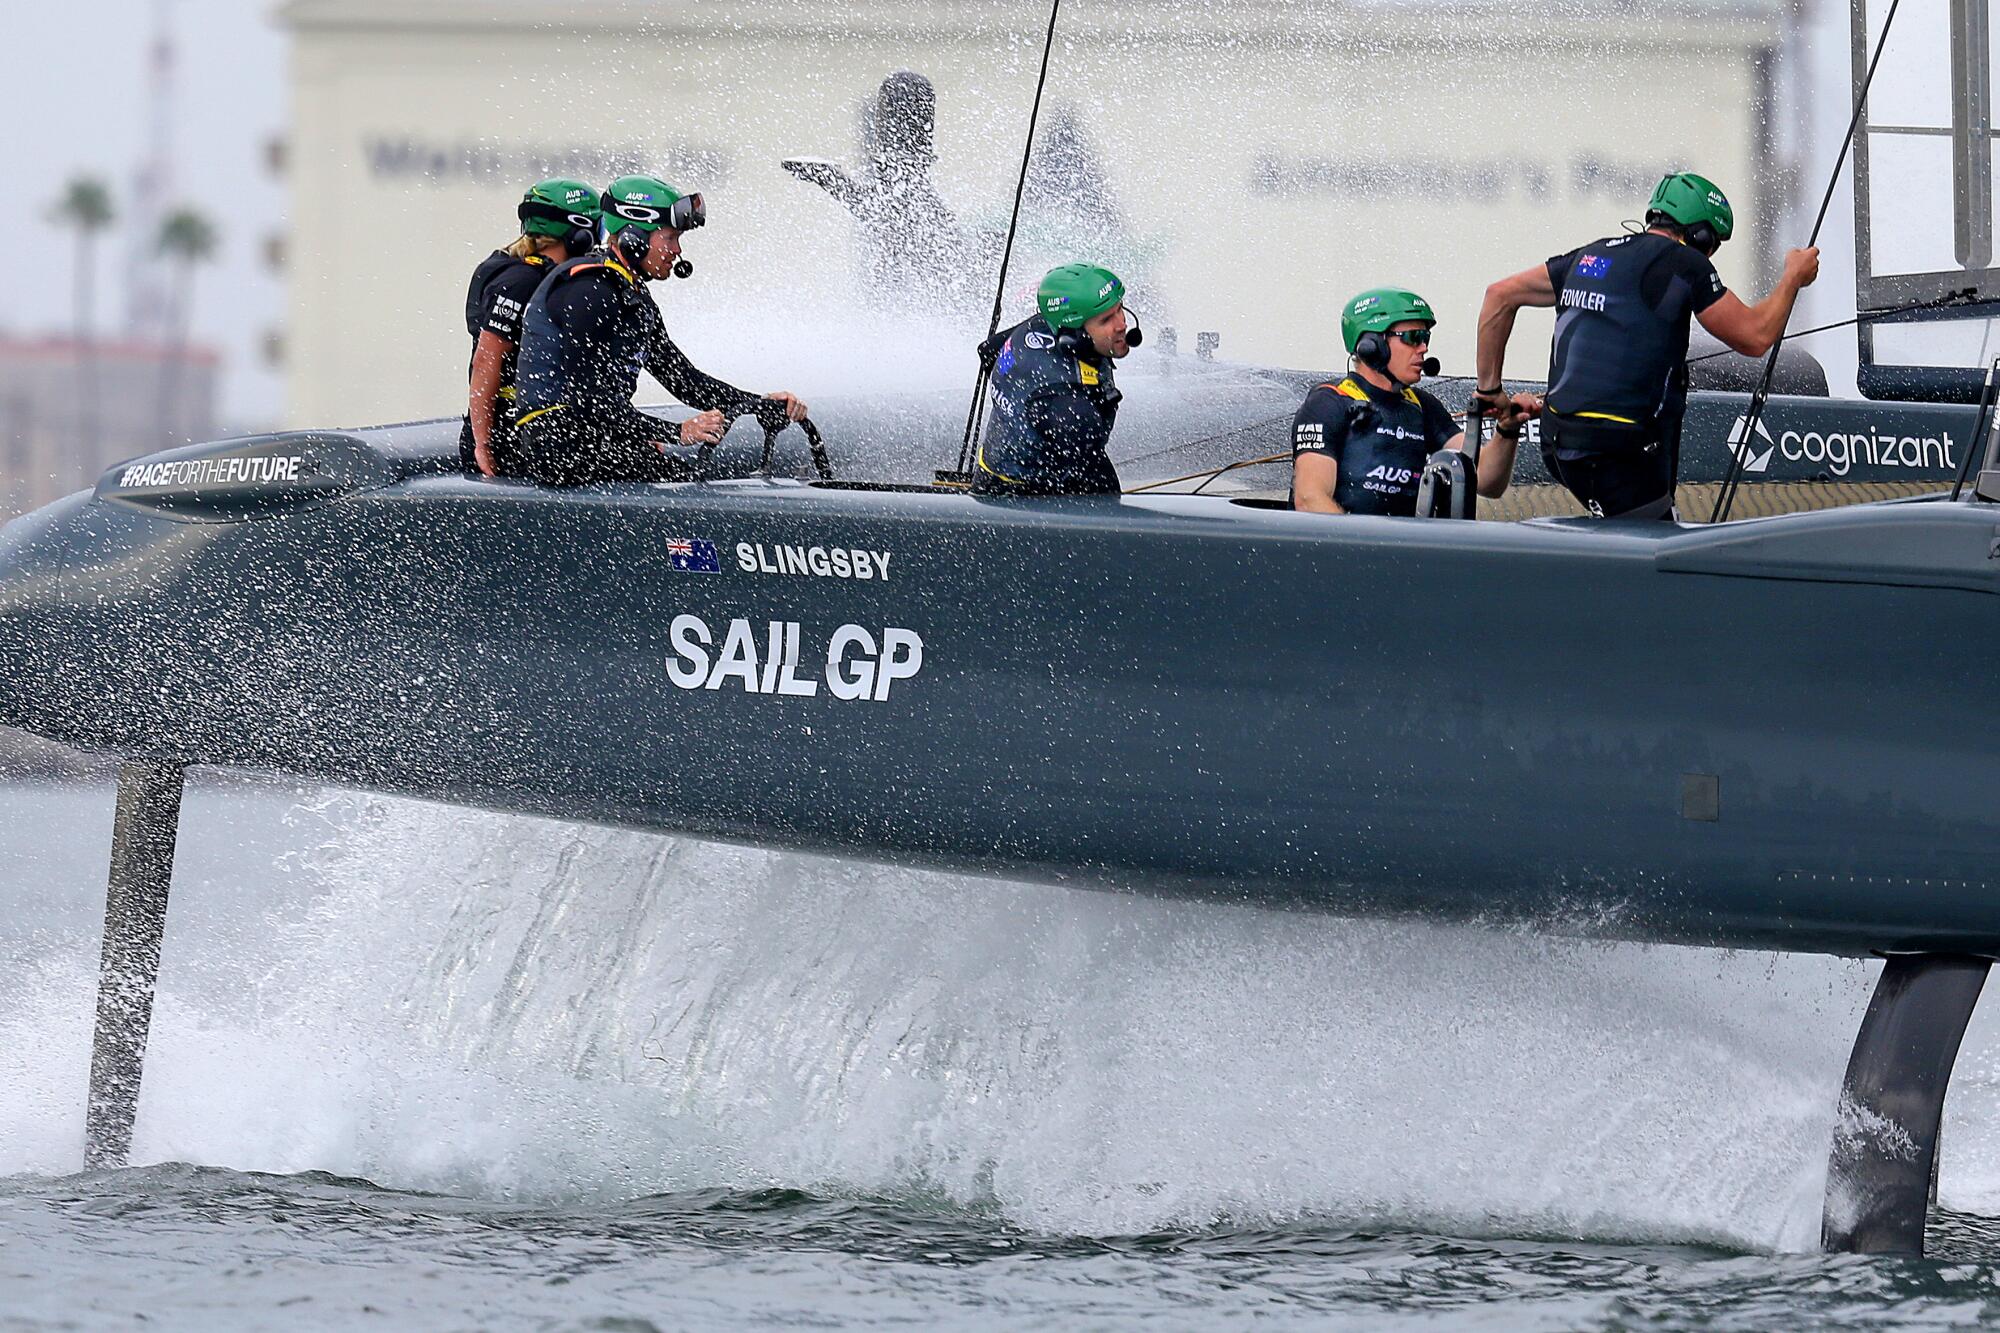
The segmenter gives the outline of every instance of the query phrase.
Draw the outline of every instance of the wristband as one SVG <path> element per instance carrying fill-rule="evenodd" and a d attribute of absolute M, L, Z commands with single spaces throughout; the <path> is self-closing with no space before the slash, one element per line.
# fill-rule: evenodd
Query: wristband
<path fill-rule="evenodd" d="M 1504 384 L 1502 385 L 1489 388 L 1485 387 L 1475 386 L 1475 394 L 1494 394 L 1504 392 Z"/>

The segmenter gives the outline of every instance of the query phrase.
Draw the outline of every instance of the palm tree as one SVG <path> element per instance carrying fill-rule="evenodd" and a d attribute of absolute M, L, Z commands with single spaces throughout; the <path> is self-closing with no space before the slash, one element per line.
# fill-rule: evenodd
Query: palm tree
<path fill-rule="evenodd" d="M 161 379 L 158 427 L 172 439 L 180 438 L 176 420 L 181 379 L 185 371 L 194 269 L 214 256 L 218 235 L 208 218 L 193 209 L 179 208 L 163 219 L 155 249 L 175 267 L 167 314 L 170 343 Z"/>
<path fill-rule="evenodd" d="M 99 177 L 78 176 L 69 181 L 56 205 L 57 220 L 74 229 L 76 236 L 74 268 L 74 316 L 78 358 L 79 436 L 86 470 L 97 463 L 96 372 L 93 333 L 96 238 L 113 222 L 114 211 L 108 187 Z"/>

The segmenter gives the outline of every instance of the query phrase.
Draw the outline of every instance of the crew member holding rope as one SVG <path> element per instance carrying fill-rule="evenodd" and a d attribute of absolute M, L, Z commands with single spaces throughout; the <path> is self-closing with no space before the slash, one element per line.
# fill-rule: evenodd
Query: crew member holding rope
<path fill-rule="evenodd" d="M 1715 184 L 1691 172 L 1663 177 L 1648 205 L 1644 232 L 1597 240 L 1488 287 L 1478 329 L 1476 398 L 1495 412 L 1505 400 L 1502 364 L 1517 312 L 1523 306 L 1558 307 L 1541 432 L 1543 456 L 1551 473 L 1596 517 L 1672 518 L 1687 383 L 1685 364 L 1692 318 L 1737 353 L 1762 357 L 1782 334 L 1799 292 L 1817 278 L 1818 249 L 1792 249 L 1774 291 L 1753 307 L 1726 289 L 1711 260 L 1733 231 L 1733 209 Z"/>
<path fill-rule="evenodd" d="M 807 406 L 788 392 L 760 398 L 698 371 L 669 337 L 647 282 L 692 271 L 681 255 L 681 234 L 706 222 L 702 195 L 682 193 L 654 177 L 632 176 L 615 180 L 600 198 L 606 241 L 602 248 L 559 265 L 549 273 L 527 308 L 519 357 L 519 443 L 529 476 L 548 485 L 576 485 L 599 481 L 687 479 L 695 475 L 695 449 L 719 442 L 733 417 L 752 413 L 769 429 L 804 419 Z M 677 427 L 631 406 L 642 367 L 684 404 L 703 410 Z"/>
<path fill-rule="evenodd" d="M 514 446 L 517 353 L 524 313 L 541 282 L 555 266 L 591 250 L 597 241 L 600 212 L 598 191 L 580 181 L 551 178 L 529 188 L 516 210 L 522 235 L 505 249 L 495 251 L 474 270 L 468 289 L 465 313 L 467 330 L 474 342 L 469 367 L 468 411 L 461 433 L 460 451 L 462 468 L 489 476 L 522 471 Z"/>
<path fill-rule="evenodd" d="M 1448 409 L 1434 396 L 1414 386 L 1436 365 L 1425 358 L 1437 318 L 1427 300 L 1406 289 L 1383 288 L 1362 292 L 1344 305 L 1340 329 L 1354 368 L 1345 379 L 1320 385 L 1308 393 L 1294 420 L 1292 505 L 1301 511 L 1413 517 L 1426 458 L 1438 449 L 1462 449 L 1465 436 Z M 1498 416 L 1496 438 L 1485 445 L 1479 460 L 1478 492 L 1496 499 L 1508 486 L 1527 396 L 1518 404 L 1508 399 L 1494 405 Z"/>
<path fill-rule="evenodd" d="M 1037 315 L 981 344 L 981 358 L 992 357 L 993 422 L 976 452 L 972 492 L 988 496 L 1118 495 L 1121 481 L 1106 452 L 1122 393 L 1116 388 L 1113 362 L 1128 355 L 1140 336 L 1128 322 L 1122 280 L 1105 268 L 1080 262 L 1052 269 L 1039 286 Z"/>

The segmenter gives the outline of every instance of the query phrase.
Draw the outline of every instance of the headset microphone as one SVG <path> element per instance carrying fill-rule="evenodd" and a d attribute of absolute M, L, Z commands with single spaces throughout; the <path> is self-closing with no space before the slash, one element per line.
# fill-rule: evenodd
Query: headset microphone
<path fill-rule="evenodd" d="M 689 278 L 694 270 L 692 263 L 684 258 L 677 258 L 672 267 L 671 272 L 674 277 L 680 279 Z"/>
<path fill-rule="evenodd" d="M 1353 354 L 1358 361 L 1380 373 L 1387 373 L 1390 357 L 1389 339 L 1383 334 L 1373 330 L 1362 333 L 1357 340 Z M 1441 363 L 1436 357 L 1425 357 L 1418 367 L 1424 377 L 1436 377 L 1441 369 Z"/>
<path fill-rule="evenodd" d="M 1143 332 L 1137 314 L 1128 306 L 1125 311 L 1130 318 L 1131 326 L 1126 335 L 1126 343 L 1129 348 L 1138 348 L 1143 342 Z"/>

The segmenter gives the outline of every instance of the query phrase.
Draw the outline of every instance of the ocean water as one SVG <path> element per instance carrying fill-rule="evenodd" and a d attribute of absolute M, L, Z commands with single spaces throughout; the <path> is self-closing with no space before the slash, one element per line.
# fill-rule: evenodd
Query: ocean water
<path fill-rule="evenodd" d="M 0 1328 L 658 1328 L 779 1326 L 1192 1327 L 1244 1319 L 1327 1327 L 1624 1328 L 1981 1325 L 2000 1312 L 2000 1019 L 1977 1015 L 1949 1099 L 1931 1257 L 1920 1261 L 1821 1256 L 1814 1248 L 1836 1088 L 1875 968 L 1843 960 L 1581 943 L 1463 929 L 1341 921 L 923 873 L 210 777 L 189 797 L 132 1169 L 79 1174 L 97 936 L 112 808 L 106 786 L 0 787 Z"/>

